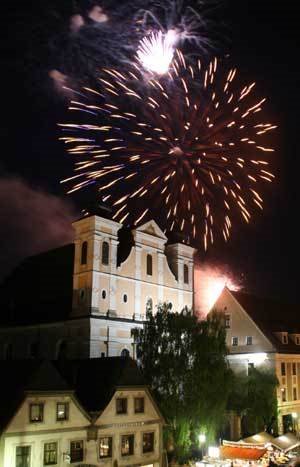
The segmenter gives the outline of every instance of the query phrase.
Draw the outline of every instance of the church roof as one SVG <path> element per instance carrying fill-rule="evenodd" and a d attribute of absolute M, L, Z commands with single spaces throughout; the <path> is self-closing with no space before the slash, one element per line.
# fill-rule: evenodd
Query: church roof
<path fill-rule="evenodd" d="M 286 332 L 290 334 L 300 334 L 299 307 L 294 305 L 280 303 L 270 299 L 260 298 L 244 292 L 240 292 L 229 291 L 233 296 L 270 341 L 275 347 L 278 352 L 285 353 L 300 353 L 300 346 L 298 345 L 288 336 L 288 344 L 283 344 L 280 339 L 274 333 Z"/>

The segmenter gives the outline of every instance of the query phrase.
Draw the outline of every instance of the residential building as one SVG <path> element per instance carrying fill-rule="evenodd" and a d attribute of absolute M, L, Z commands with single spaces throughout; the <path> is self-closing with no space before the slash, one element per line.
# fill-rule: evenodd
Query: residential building
<path fill-rule="evenodd" d="M 133 359 L 117 357 L 116 358 L 81 360 L 58 362 L 17 361 L 0 363 L 1 375 L 6 378 L 7 384 L 4 389 L 5 402 L 0 410 L 0 465 L 4 467 L 39 467 L 51 465 L 61 467 L 71 464 L 78 466 L 103 466 L 108 467 L 133 465 L 158 467 L 162 465 L 163 452 L 162 443 L 162 428 L 164 421 Z"/>
<path fill-rule="evenodd" d="M 277 390 L 278 412 L 278 425 L 280 433 L 288 431 L 295 431 L 299 433 L 300 427 L 300 331 L 299 312 L 295 307 L 280 304 L 267 300 L 263 300 L 243 292 L 233 292 L 225 288 L 213 307 L 225 313 L 226 340 L 229 351 L 228 359 L 231 367 L 236 372 L 247 371 L 252 367 L 268 369 L 276 375 L 279 382 Z"/>

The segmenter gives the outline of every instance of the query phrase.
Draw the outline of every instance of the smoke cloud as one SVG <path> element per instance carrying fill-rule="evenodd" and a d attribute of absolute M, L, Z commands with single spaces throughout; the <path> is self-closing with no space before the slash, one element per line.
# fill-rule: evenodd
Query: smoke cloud
<path fill-rule="evenodd" d="M 71 204 L 53 195 L 31 187 L 23 180 L 16 178 L 0 178 L 0 281 L 21 261 L 26 257 L 32 255 L 72 242 L 74 234 L 71 223 L 75 218 L 75 211 Z"/>

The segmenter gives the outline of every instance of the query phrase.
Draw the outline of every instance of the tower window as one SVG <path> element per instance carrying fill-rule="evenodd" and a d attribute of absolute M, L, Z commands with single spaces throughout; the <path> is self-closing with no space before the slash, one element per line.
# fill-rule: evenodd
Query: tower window
<path fill-rule="evenodd" d="M 108 242 L 104 241 L 102 244 L 102 264 L 104 265 L 108 265 L 109 263 L 109 246 Z"/>
<path fill-rule="evenodd" d="M 147 275 L 151 275 L 152 277 L 152 268 L 153 270 L 152 265 L 153 261 L 152 260 L 152 255 L 148 254 L 147 255 Z"/>
<path fill-rule="evenodd" d="M 183 267 L 184 275 L 184 283 L 187 284 L 189 283 L 189 274 L 188 267 L 185 263 Z"/>
<path fill-rule="evenodd" d="M 88 249 L 88 245 L 87 241 L 85 241 L 82 243 L 81 254 L 81 265 L 83 265 L 87 264 L 87 257 Z"/>

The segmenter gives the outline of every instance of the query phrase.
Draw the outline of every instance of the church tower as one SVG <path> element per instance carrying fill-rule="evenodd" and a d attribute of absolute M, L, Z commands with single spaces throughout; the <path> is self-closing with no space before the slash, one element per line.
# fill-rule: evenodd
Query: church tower
<path fill-rule="evenodd" d="M 77 221 L 73 225 L 75 232 L 75 249 L 73 283 L 73 315 L 77 316 L 96 315 L 100 314 L 99 303 L 101 297 L 101 303 L 106 312 L 113 316 L 116 312 L 116 280 L 117 260 L 118 230 L 123 226 L 114 221 L 97 216 L 90 216 Z"/>

